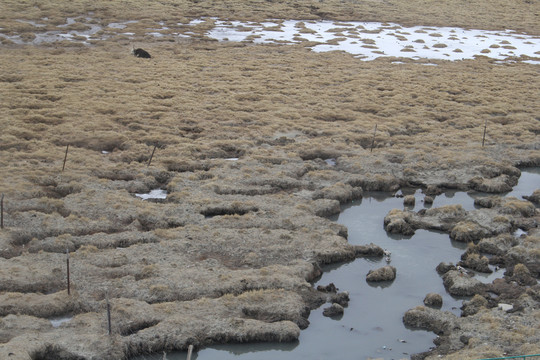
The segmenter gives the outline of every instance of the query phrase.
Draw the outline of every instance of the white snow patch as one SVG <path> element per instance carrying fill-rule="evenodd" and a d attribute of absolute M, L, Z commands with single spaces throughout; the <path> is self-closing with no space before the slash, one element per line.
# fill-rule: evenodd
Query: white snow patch
<path fill-rule="evenodd" d="M 504 311 L 509 311 L 513 309 L 513 305 L 509 304 L 499 303 L 498 306 L 498 308 Z"/>
<path fill-rule="evenodd" d="M 56 328 L 60 326 L 62 324 L 66 322 L 68 322 L 74 317 L 70 316 L 61 316 L 63 317 L 58 317 L 49 319 L 53 327 Z"/>
<path fill-rule="evenodd" d="M 182 32 L 174 34 L 175 37 L 189 37 L 195 35 L 188 30 L 190 26 L 194 26 L 212 20 L 215 26 L 206 32 L 206 36 L 221 41 L 249 42 L 265 44 L 296 44 L 307 41 L 310 48 L 316 52 L 339 51 L 347 52 L 364 61 L 373 60 L 380 57 L 394 57 L 415 59 L 457 60 L 472 59 L 478 56 L 490 57 L 504 63 L 515 62 L 518 57 L 525 56 L 523 63 L 540 65 L 540 36 L 521 34 L 511 30 L 499 31 L 447 27 L 403 26 L 393 23 L 363 22 L 353 21 L 345 23 L 325 21 L 273 20 L 261 22 L 249 22 L 222 20 L 215 18 L 201 18 L 192 20 L 188 24 L 178 23 L 177 25 L 184 28 Z M 77 41 L 88 44 L 88 39 L 103 40 L 115 35 L 105 29 L 125 29 L 128 24 L 138 22 L 134 20 L 110 23 L 103 27 L 92 22 L 92 17 L 84 18 L 68 18 L 66 24 L 56 26 L 61 29 L 77 22 L 86 25 L 91 29 L 83 31 L 58 31 L 36 32 L 31 43 L 36 44 L 66 40 Z M 159 37 L 167 36 L 160 32 L 169 29 L 162 20 L 156 28 L 149 29 L 148 36 Z M 27 42 L 18 34 L 8 35 L 0 33 L 0 38 L 8 39 L 19 45 Z M 44 24 L 18 18 L 19 22 L 31 24 L 37 28 L 46 26 Z M 126 36 L 135 36 L 130 32 L 125 32 Z M 423 65 L 437 65 L 430 62 Z M 96 34 L 104 29 L 103 34 Z M 393 64 L 401 64 L 397 60 Z M 83 36 L 86 40 L 77 38 Z"/>
<path fill-rule="evenodd" d="M 150 193 L 144 194 L 134 194 L 138 197 L 144 200 L 151 199 L 166 199 L 167 195 L 167 191 L 166 190 L 158 189 L 153 189 L 155 190 L 151 190 Z"/>
<path fill-rule="evenodd" d="M 330 21 L 304 22 L 293 20 L 260 23 L 233 21 L 226 21 L 215 19 L 215 28 L 209 31 L 206 35 L 220 41 L 251 41 L 255 43 L 299 43 L 301 39 L 319 43 L 312 46 L 312 50 L 317 52 L 332 51 L 344 51 L 350 53 L 363 60 L 371 60 L 383 56 L 403 57 L 417 59 L 423 58 L 449 60 L 472 59 L 476 56 L 485 56 L 498 59 L 524 55 L 537 58 L 535 54 L 540 48 L 540 38 L 508 30 L 504 31 L 494 31 L 449 27 L 429 28 L 421 26 L 405 27 L 398 24 L 385 24 L 373 22 L 349 22 L 345 24 Z M 526 60 L 535 64 L 537 60 Z"/>

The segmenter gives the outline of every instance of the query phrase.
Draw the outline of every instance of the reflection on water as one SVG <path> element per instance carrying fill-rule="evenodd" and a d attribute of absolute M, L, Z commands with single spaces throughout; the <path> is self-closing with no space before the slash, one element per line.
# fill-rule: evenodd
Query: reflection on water
<path fill-rule="evenodd" d="M 386 265 L 385 259 L 361 258 L 351 262 L 325 266 L 323 275 L 313 286 L 326 285 L 332 282 L 342 291 L 348 291 L 351 299 L 342 318 L 338 320 L 322 316 L 322 310 L 326 305 L 312 311 L 309 318 L 310 326 L 301 332 L 299 341 L 291 343 L 237 344 L 220 345 L 202 349 L 192 358 L 204 360 L 251 359 L 263 360 L 330 359 L 363 359 L 374 358 L 395 359 L 408 358 L 412 354 L 425 351 L 432 347 L 435 335 L 429 332 L 405 328 L 402 321 L 403 314 L 408 310 L 423 303 L 424 296 L 430 292 L 440 293 L 443 298 L 442 310 L 451 312 L 459 316 L 463 298 L 455 298 L 446 293 L 441 278 L 434 269 L 441 262 L 458 262 L 467 244 L 452 241 L 446 233 L 418 229 L 414 235 L 407 237 L 399 236 L 389 237 L 383 227 L 383 218 L 391 209 L 403 207 L 403 198 L 389 197 L 389 193 L 367 192 L 362 199 L 343 207 L 342 212 L 332 220 L 348 227 L 350 244 L 368 244 L 372 242 L 391 252 L 391 265 L 397 268 L 397 278 L 391 282 L 369 284 L 364 280 L 368 271 Z M 486 195 L 472 192 L 450 191 L 436 197 L 433 206 L 438 207 L 445 205 L 460 204 L 467 210 L 474 210 L 474 197 Z M 523 172 L 519 183 L 509 195 L 519 197 L 531 194 L 540 182 L 540 171 L 527 169 Z M 404 194 L 414 194 L 416 198 L 415 212 L 423 208 L 423 195 L 420 191 L 404 189 Z M 500 269 L 491 274 L 476 274 L 480 281 L 489 282 L 503 275 L 505 269 Z M 186 359 L 186 352 L 176 352 L 166 355 L 169 360 Z M 138 359 L 162 359 L 162 355 L 138 357 Z"/>
<path fill-rule="evenodd" d="M 540 189 L 540 167 L 535 168 L 530 168 L 522 169 L 522 173 L 518 183 L 509 193 L 505 194 L 505 196 L 513 196 L 521 199 L 523 195 L 531 195 L 536 189 Z"/>

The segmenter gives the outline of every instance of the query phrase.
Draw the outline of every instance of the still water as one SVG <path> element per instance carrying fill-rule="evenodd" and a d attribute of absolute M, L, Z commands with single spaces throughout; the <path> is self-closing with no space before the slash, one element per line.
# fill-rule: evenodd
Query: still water
<path fill-rule="evenodd" d="M 192 359 L 206 360 L 251 359 L 261 360 L 332 359 L 408 359 L 411 354 L 425 351 L 432 347 L 435 335 L 430 332 L 405 328 L 402 322 L 403 314 L 409 309 L 422 304 L 426 293 L 435 292 L 443 296 L 443 309 L 459 315 L 463 299 L 455 298 L 446 293 L 441 278 L 434 269 L 441 262 L 458 262 L 467 245 L 451 241 L 448 234 L 433 231 L 419 230 L 412 236 L 388 236 L 383 227 L 383 219 L 390 210 L 403 207 L 403 198 L 391 197 L 389 193 L 367 192 L 363 199 L 347 205 L 334 220 L 348 227 L 350 244 L 367 244 L 372 242 L 391 252 L 391 265 L 397 268 L 397 278 L 392 282 L 368 284 L 364 279 L 368 271 L 386 265 L 385 259 L 358 258 L 354 261 L 325 267 L 323 275 L 314 285 L 326 285 L 332 282 L 342 291 L 349 291 L 351 300 L 342 318 L 329 318 L 322 315 L 323 308 L 328 304 L 312 311 L 309 318 L 310 326 L 302 332 L 297 342 L 283 344 L 269 343 L 247 344 L 229 344 L 205 348 L 193 354 Z M 467 210 L 474 210 L 474 198 L 486 194 L 450 191 L 436 197 L 432 207 L 438 207 L 451 204 L 460 204 Z M 540 168 L 524 170 L 518 184 L 507 196 L 529 195 L 540 186 Z M 415 212 L 424 207 L 420 190 L 410 190 L 407 194 L 414 194 L 416 198 Z M 503 276 L 504 269 L 489 275 L 477 275 L 481 281 L 490 282 L 495 278 Z M 167 355 L 168 360 L 182 360 L 186 358 L 186 352 L 175 352 Z M 137 360 L 162 360 L 162 355 L 137 357 Z"/>

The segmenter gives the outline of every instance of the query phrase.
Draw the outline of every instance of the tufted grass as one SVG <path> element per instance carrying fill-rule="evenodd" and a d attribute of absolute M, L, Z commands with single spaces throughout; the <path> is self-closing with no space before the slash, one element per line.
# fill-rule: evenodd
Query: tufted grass
<path fill-rule="evenodd" d="M 455 153 L 464 150 L 472 162 L 488 161 L 487 153 L 480 148 L 483 123 L 488 118 L 487 146 L 504 146 L 524 154 L 532 154 L 540 127 L 535 118 L 539 112 L 538 94 L 535 90 L 538 78 L 534 68 L 526 64 L 498 65 L 487 59 L 456 62 L 439 62 L 439 66 L 423 66 L 411 62 L 397 66 L 386 60 L 362 62 L 342 53 L 312 53 L 298 46 L 254 46 L 211 42 L 211 50 L 203 46 L 205 41 L 189 41 L 171 44 L 154 43 L 145 45 L 156 56 L 148 61 L 129 56 L 129 46 L 111 41 L 100 47 L 66 48 L 64 52 L 33 46 L 5 48 L 0 55 L 4 68 L 11 75 L 0 82 L 3 98 L 0 119 L 3 124 L 0 165 L 5 169 L 13 167 L 10 178 L 2 177 L 0 183 L 6 191 L 27 191 L 28 183 L 23 177 L 39 173 L 57 173 L 61 166 L 66 144 L 71 144 L 67 168 L 85 173 L 122 164 L 146 164 L 154 145 L 158 146 L 153 165 L 178 164 L 193 160 L 267 155 L 259 145 L 271 143 L 283 133 L 292 132 L 301 134 L 300 141 L 279 146 L 285 153 L 302 155 L 313 151 L 334 156 L 347 153 L 358 154 L 370 147 L 374 124 L 378 125 L 374 146 L 399 154 L 400 161 L 411 164 L 408 176 L 435 166 L 446 168 L 456 162 Z"/>
<path fill-rule="evenodd" d="M 29 40 L 36 28 L 15 20 L 22 19 L 45 23 L 44 31 L 56 30 L 70 18 L 92 13 L 94 20 L 103 26 L 113 21 L 138 20 L 107 40 L 90 40 L 91 47 L 65 41 L 41 46 L 19 46 L 0 40 L 0 192 L 6 194 L 6 229 L 0 231 L 1 248 L 9 248 L 9 257 L 0 268 L 5 292 L 49 292 L 63 289 L 63 248 L 73 249 L 73 283 L 88 309 L 96 309 L 104 296 L 104 280 L 117 296 L 155 302 L 188 299 L 212 303 L 211 297 L 240 295 L 239 301 L 272 300 L 277 289 L 299 289 L 315 273 L 308 259 L 325 263 L 354 256 L 334 225 L 310 213 L 314 205 L 307 199 L 290 195 L 324 188 L 321 210 L 327 197 L 348 198 L 352 183 L 372 190 L 395 186 L 397 177 L 415 183 L 430 180 L 452 183 L 455 169 L 540 162 L 538 143 L 540 105 L 538 67 L 520 62 L 500 65 L 485 57 L 459 62 L 434 61 L 437 66 L 425 66 L 419 61 L 387 58 L 365 63 L 343 53 L 313 53 L 303 45 L 287 46 L 221 43 L 204 38 L 204 32 L 213 25 L 210 18 L 195 27 L 192 39 L 145 38 L 146 29 L 162 21 L 174 31 L 182 31 L 190 19 L 205 16 L 261 21 L 269 18 L 358 20 L 487 28 L 498 27 L 539 34 L 531 2 L 512 2 L 513 12 L 505 0 L 427 3 L 417 0 L 392 2 L 335 0 L 315 1 L 126 1 L 25 2 L 5 0 L 0 3 L 0 33 L 20 32 Z M 161 186 L 171 193 L 166 203 L 145 202 L 132 196 Z M 132 42 L 124 32 L 135 32 L 135 44 L 149 50 L 153 59 L 138 59 L 130 55 Z M 281 332 L 297 336 L 298 328 L 289 324 L 270 323 Z M 209 324 L 215 328 L 231 314 L 226 310 Z M 486 118 L 489 127 L 485 148 L 481 148 L 482 131 Z M 329 169 L 322 159 L 337 158 L 337 168 Z M 250 328 L 229 339 L 260 340 L 257 336 L 241 338 Z M 375 124 L 377 128 L 374 152 L 369 152 Z M 61 172 L 65 149 L 70 144 L 65 171 Z M 448 215 L 459 215 L 461 209 L 447 207 Z M 157 304 L 156 312 L 177 308 Z M 296 296 L 289 296 L 296 306 L 304 306 Z M 151 168 L 145 166 L 156 146 Z M 442 171 L 446 178 L 434 178 L 434 171 Z M 510 210 L 524 211 L 518 202 Z M 179 334 L 178 341 L 187 341 L 187 335 Z M 205 210 L 216 216 L 205 220 Z M 357 173 L 367 178 L 351 179 Z M 153 350 L 163 350 L 161 342 Z M 241 162 L 226 160 L 241 157 Z M 143 341 L 152 342 L 153 334 Z"/>

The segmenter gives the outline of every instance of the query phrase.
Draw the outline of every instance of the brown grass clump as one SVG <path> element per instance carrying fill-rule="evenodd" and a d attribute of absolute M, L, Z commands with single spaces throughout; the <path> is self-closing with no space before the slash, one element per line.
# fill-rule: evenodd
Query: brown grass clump
<path fill-rule="evenodd" d="M 467 221 L 463 221 L 456 224 L 452 229 L 450 233 L 451 238 L 457 241 L 464 242 L 468 242 L 477 240 L 487 235 L 487 231 L 475 222 Z"/>
<path fill-rule="evenodd" d="M 4 316 L 15 313 L 20 314 L 30 315 L 38 317 L 45 318 L 70 314 L 81 311 L 76 296 L 72 297 L 68 297 L 65 290 L 57 293 L 47 295 L 31 293 L 29 294 L 7 292 L 0 295 L 1 300 L 0 313 Z"/>
<path fill-rule="evenodd" d="M 532 217 L 535 213 L 535 206 L 531 203 L 527 201 L 519 200 L 515 198 L 508 198 L 504 203 L 502 207 L 502 212 L 509 214 L 518 214 L 525 217 Z"/>

